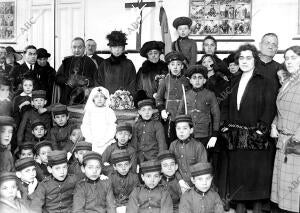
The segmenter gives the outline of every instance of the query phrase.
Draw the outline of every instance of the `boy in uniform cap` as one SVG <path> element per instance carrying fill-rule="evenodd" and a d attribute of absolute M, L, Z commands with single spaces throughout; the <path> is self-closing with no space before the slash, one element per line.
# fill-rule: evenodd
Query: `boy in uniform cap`
<path fill-rule="evenodd" d="M 32 130 L 31 126 L 34 120 L 39 119 L 44 123 L 47 131 L 49 131 L 51 123 L 51 117 L 49 113 L 47 112 L 41 114 L 37 111 L 41 108 L 45 108 L 44 107 L 47 102 L 46 97 L 46 92 L 43 90 L 36 90 L 32 92 L 32 99 L 31 103 L 33 107 L 29 110 L 25 112 L 22 118 L 17 134 L 17 141 L 19 146 L 24 140 L 27 141 L 32 141 L 33 139 Z"/>
<path fill-rule="evenodd" d="M 35 144 L 32 142 L 25 142 L 23 143 L 19 146 L 18 151 L 16 154 L 17 155 L 19 159 L 28 158 L 28 157 L 33 159 L 34 155 L 34 148 Z"/>
<path fill-rule="evenodd" d="M 144 182 L 144 185 L 138 186 L 134 189 L 129 198 L 129 201 L 127 207 L 126 212 L 131 213 L 157 212 L 158 213 L 162 212 L 165 213 L 173 213 L 173 206 L 171 197 L 167 189 L 163 186 L 159 184 L 161 177 L 161 166 L 159 161 L 155 160 L 145 161 L 145 162 L 141 163 L 141 177 Z"/>
<path fill-rule="evenodd" d="M 1 172 L 0 175 L 0 189 L 1 187 L 0 194 L 0 207 L 1 213 L 35 213 L 29 207 L 29 206 L 24 200 L 17 198 L 18 191 L 17 190 L 17 177 L 15 173 L 11 172 Z"/>
<path fill-rule="evenodd" d="M 116 199 L 117 211 L 121 209 L 125 210 L 128 203 L 129 197 L 135 186 L 139 184 L 139 180 L 137 174 L 130 171 L 131 165 L 130 161 L 131 161 L 129 153 L 125 150 L 115 150 L 112 154 L 111 158 L 113 163 L 114 171 L 113 173 L 109 175 L 109 178 L 112 183 L 112 187 L 115 199 Z"/>
<path fill-rule="evenodd" d="M 171 153 L 175 155 L 176 160 L 178 164 L 178 171 L 176 174 L 176 176 L 179 181 L 182 193 L 189 189 L 192 185 L 191 178 L 190 180 L 191 175 L 190 166 L 198 162 L 207 162 L 207 154 L 204 146 L 193 138 L 190 136 L 193 132 L 193 126 L 192 119 L 190 115 L 180 115 L 176 117 L 175 122 L 176 128 L 176 132 L 178 139 L 172 142 L 169 149 Z"/>
<path fill-rule="evenodd" d="M 114 169 L 113 168 L 112 153 L 117 150 L 126 150 L 130 157 L 130 162 L 131 166 L 130 170 L 135 173 L 136 173 L 137 163 L 137 156 L 136 151 L 131 142 L 132 132 L 132 125 L 128 123 L 122 123 L 118 125 L 116 129 L 116 136 L 115 134 L 116 143 L 113 143 L 106 148 L 102 155 L 102 161 L 105 167 L 103 169 L 103 174 L 107 174 L 111 173 Z"/>
<path fill-rule="evenodd" d="M 212 167 L 210 163 L 197 163 L 191 167 L 191 180 L 194 186 L 192 189 L 183 194 L 179 206 L 179 213 L 191 213 L 195 212 L 204 213 L 210 212 L 219 213 L 224 213 L 223 203 L 219 195 L 211 186 L 212 181 L 213 177 L 212 173 Z"/>
<path fill-rule="evenodd" d="M 210 148 L 214 147 L 216 142 L 219 128 L 220 118 L 220 111 L 216 96 L 213 92 L 209 90 L 204 87 L 207 79 L 207 68 L 201 65 L 193 65 L 188 68 L 187 72 L 190 82 L 192 86 L 192 90 L 186 91 L 186 100 L 182 100 L 179 106 L 179 113 L 182 114 L 186 113 L 191 116 L 193 123 L 193 130 L 194 138 L 202 142 L 205 147 Z M 185 102 L 187 108 L 185 110 Z M 210 132 L 212 128 L 212 133 Z"/>
<path fill-rule="evenodd" d="M 75 175 L 68 174 L 67 155 L 65 151 L 56 150 L 50 152 L 48 156 L 48 164 L 47 169 L 51 175 L 43 180 L 38 186 L 34 193 L 30 195 L 31 201 L 31 205 L 33 209 L 39 212 L 47 212 L 51 213 L 62 212 L 72 212 L 73 194 L 75 186 L 78 181 Z"/>
<path fill-rule="evenodd" d="M 137 75 L 137 91 L 142 90 L 144 90 L 149 98 L 156 98 L 154 97 L 157 91 L 158 85 L 158 81 L 157 79 L 161 77 L 166 75 L 168 73 L 168 69 L 167 65 L 164 61 L 160 60 L 160 55 L 164 53 L 163 52 L 165 45 L 163 42 L 159 41 L 149 41 L 145 43 L 144 44 L 140 50 L 140 54 L 141 56 L 146 58 L 147 60 L 143 62 L 142 67 L 138 70 Z"/>
<path fill-rule="evenodd" d="M 26 158 L 20 159 L 15 162 L 16 174 L 18 178 L 18 188 L 20 192 L 21 198 L 28 201 L 29 199 L 29 195 L 33 193 L 36 188 L 38 184 L 38 182 L 36 178 L 36 166 L 35 168 L 36 163 L 33 158 L 28 157 Z"/>
<path fill-rule="evenodd" d="M 53 106 L 51 110 L 52 112 L 52 118 L 54 122 L 56 125 L 52 127 L 50 131 L 50 135 L 51 141 L 53 141 L 55 145 L 55 147 L 53 148 L 60 150 L 64 149 L 69 138 L 70 134 L 70 130 L 74 124 L 69 121 L 69 115 L 66 104 L 64 105 L 58 103 Z"/>
<path fill-rule="evenodd" d="M 82 169 L 86 177 L 80 181 L 76 186 L 74 193 L 73 200 L 73 213 L 92 212 L 102 212 L 115 213 L 116 209 L 115 200 L 111 186 L 111 183 L 108 179 L 104 180 L 100 179 L 101 170 L 102 166 L 101 159 L 101 155 L 96 152 L 90 151 L 85 153 L 83 157 L 83 164 Z"/>
<path fill-rule="evenodd" d="M 13 135 L 14 128 L 16 127 L 15 123 L 13 118 L 8 116 L 0 116 L 0 160 L 0 173 L 4 171 L 15 171 L 14 164 L 14 160 L 11 151 L 11 142 Z"/>
<path fill-rule="evenodd" d="M 37 178 L 38 181 L 40 182 L 45 178 L 50 175 L 50 174 L 47 169 L 48 159 L 48 155 L 52 150 L 52 144 L 50 141 L 46 140 L 39 142 L 34 146 L 35 155 Z"/>
<path fill-rule="evenodd" d="M 197 58 L 197 45 L 195 40 L 188 38 L 189 34 L 190 34 L 191 30 L 190 28 L 192 24 L 192 20 L 190 18 L 186 17 L 177 17 L 173 22 L 173 26 L 176 30 L 179 36 L 177 40 L 172 43 L 172 50 L 175 51 L 181 52 L 185 57 L 186 60 L 186 64 L 187 68 L 188 66 L 196 64 Z"/>
<path fill-rule="evenodd" d="M 178 208 L 181 196 L 182 195 L 181 188 L 175 175 L 176 172 L 178 168 L 178 163 L 177 165 L 175 155 L 168 150 L 163 150 L 165 151 L 160 152 L 158 156 L 158 160 L 160 161 L 162 170 L 162 175 L 161 184 L 165 186 L 168 190 L 171 196 L 173 203 L 173 210 L 175 213 L 178 212 Z"/>
<path fill-rule="evenodd" d="M 126 39 L 126 34 L 121 31 L 113 31 L 106 37 L 109 41 L 108 45 L 110 48 L 111 56 L 103 61 L 100 65 L 97 73 L 95 77 L 96 86 L 102 86 L 109 90 L 109 94 L 114 94 L 116 90 L 122 89 L 129 91 L 133 96 L 136 91 L 136 72 L 135 67 L 132 61 L 128 59 L 125 55 L 125 48 L 127 37 Z"/>
<path fill-rule="evenodd" d="M 37 119 L 33 121 L 31 125 L 33 138 L 33 141 L 37 142 L 35 143 L 42 141 L 46 139 L 47 130 L 44 123 L 39 119 Z"/>
<path fill-rule="evenodd" d="M 79 141 L 74 149 L 74 155 L 75 159 L 71 163 L 69 160 L 69 174 L 73 174 L 77 176 L 78 179 L 80 179 L 84 178 L 84 174 L 81 169 L 81 167 L 83 163 L 83 158 L 84 154 L 88 152 L 88 151 L 92 151 L 92 144 L 88 142 L 83 141 Z"/>
<path fill-rule="evenodd" d="M 160 151 L 167 149 L 167 148 L 163 126 L 159 120 L 153 118 L 153 113 L 154 103 L 152 99 L 146 99 L 138 102 L 138 110 L 139 118 L 135 124 L 134 127 L 133 140 L 133 144 L 137 152 L 138 159 L 138 163 L 139 163 L 153 159 L 155 159 Z"/>
<path fill-rule="evenodd" d="M 183 96 L 183 92 L 182 85 L 184 86 L 185 90 L 189 90 L 190 86 L 188 79 L 182 74 L 184 56 L 178 52 L 175 51 L 168 53 L 165 57 L 166 62 L 168 63 L 168 67 L 170 72 L 165 78 L 160 80 L 158 90 L 156 97 L 156 105 L 158 109 L 161 113 L 161 116 L 164 121 L 165 132 L 167 136 L 167 141 L 168 147 L 172 141 L 176 139 L 176 135 L 175 131 L 174 122 L 178 107 Z"/>

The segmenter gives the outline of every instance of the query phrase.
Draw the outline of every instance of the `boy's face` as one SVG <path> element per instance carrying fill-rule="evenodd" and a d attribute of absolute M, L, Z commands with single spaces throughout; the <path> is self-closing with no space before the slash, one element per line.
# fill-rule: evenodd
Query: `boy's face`
<path fill-rule="evenodd" d="M 239 69 L 239 65 L 238 65 L 233 62 L 231 63 L 230 63 L 228 67 L 229 71 L 233 74 L 237 72 Z"/>
<path fill-rule="evenodd" d="M 192 84 L 193 88 L 200 88 L 206 83 L 206 79 L 204 78 L 202 74 L 198 73 L 196 73 L 192 75 L 190 79 L 190 83 Z"/>
<path fill-rule="evenodd" d="M 22 149 L 19 156 L 20 159 L 27 158 L 28 157 L 33 158 L 33 150 L 31 149 Z"/>
<path fill-rule="evenodd" d="M 99 178 L 100 177 L 101 169 L 101 164 L 99 160 L 95 159 L 91 159 L 86 161 L 86 164 L 83 168 L 82 166 L 82 172 L 85 173 L 86 177 L 90 179 L 91 180 L 95 180 Z"/>
<path fill-rule="evenodd" d="M 161 175 L 160 172 L 156 171 L 154 172 L 148 172 L 144 174 L 141 175 L 142 180 L 144 181 L 145 185 L 151 189 L 155 188 L 158 184 L 161 179 Z"/>
<path fill-rule="evenodd" d="M 203 175 L 198 176 L 194 177 L 191 177 L 192 184 L 193 183 L 196 187 L 196 188 L 202 192 L 206 192 L 210 189 L 213 178 L 211 174 L 205 174 Z"/>
<path fill-rule="evenodd" d="M 183 63 L 181 61 L 175 60 L 173 61 L 172 61 L 168 64 L 168 68 L 173 75 L 177 76 L 181 74 L 181 70 L 183 69 Z"/>
<path fill-rule="evenodd" d="M 123 46 L 112 46 L 111 45 L 110 50 L 113 56 L 114 55 L 116 57 L 117 57 L 123 54 L 125 47 Z"/>
<path fill-rule="evenodd" d="M 119 146 L 123 146 L 126 145 L 131 138 L 133 136 L 129 133 L 131 132 L 125 131 L 118 131 L 116 134 L 116 138 Z"/>
<path fill-rule="evenodd" d="M 178 168 L 178 166 L 175 161 L 174 159 L 163 159 L 165 160 L 161 161 L 162 173 L 167 176 L 169 177 L 173 176 Z"/>
<path fill-rule="evenodd" d="M 125 174 L 126 176 L 129 171 L 131 167 L 131 165 L 129 161 L 122 161 L 124 162 L 119 162 L 113 165 L 114 169 L 120 174 L 124 176 Z"/>
<path fill-rule="evenodd" d="M 46 132 L 46 131 L 43 125 L 39 125 L 33 128 L 35 129 L 32 130 L 32 134 L 37 138 L 41 138 L 45 136 Z"/>
<path fill-rule="evenodd" d="M 10 144 L 13 133 L 13 127 L 11 126 L 6 126 L 8 125 L 0 127 L 1 131 L 0 134 L 1 140 L 1 144 L 4 146 L 6 146 Z"/>
<path fill-rule="evenodd" d="M 95 94 L 93 101 L 94 101 L 94 102 L 97 107 L 101 107 L 105 106 L 106 100 L 106 96 L 105 98 L 104 94 L 100 93 L 99 93 Z"/>
<path fill-rule="evenodd" d="M 79 163 L 82 164 L 83 160 L 83 155 L 87 153 L 89 151 L 87 150 L 77 150 L 79 151 L 75 151 L 74 154 L 75 158 L 78 159 Z"/>
<path fill-rule="evenodd" d="M 7 180 L 3 182 L 2 182 L 0 186 L 0 198 L 6 200 L 12 201 L 16 198 L 17 194 L 17 187 L 16 180 Z"/>
<path fill-rule="evenodd" d="M 35 109 L 39 109 L 44 107 L 47 102 L 44 98 L 34 98 L 31 103 L 32 103 L 32 105 Z"/>
<path fill-rule="evenodd" d="M 52 150 L 53 149 L 49 146 L 44 146 L 42 147 L 41 147 L 37 156 L 41 161 L 41 162 L 45 164 L 48 163 L 48 155 Z"/>
<path fill-rule="evenodd" d="M 4 99 L 9 97 L 9 86 L 5 85 L 0 85 L 0 98 L 3 98 Z"/>
<path fill-rule="evenodd" d="M 82 134 L 81 129 L 73 129 L 71 135 L 70 136 L 70 140 L 74 143 L 82 137 Z"/>
<path fill-rule="evenodd" d="M 179 27 L 178 25 L 177 31 L 179 36 L 181 37 L 185 37 L 189 36 L 190 32 L 190 29 L 188 25 L 180 25 Z"/>
<path fill-rule="evenodd" d="M 176 134 L 178 138 L 178 139 L 183 140 L 187 139 L 193 132 L 193 128 L 191 128 L 188 122 L 180 122 L 176 124 Z"/>
<path fill-rule="evenodd" d="M 51 167 L 49 165 L 47 168 L 49 172 L 50 173 L 54 176 L 53 177 L 59 181 L 64 181 L 67 175 L 68 169 L 67 163 L 63 163 L 61 164 L 55 165 Z"/>
<path fill-rule="evenodd" d="M 33 89 L 33 81 L 31 80 L 24 80 L 22 86 L 23 84 L 23 92 L 28 95 L 29 94 L 31 94 Z"/>
<path fill-rule="evenodd" d="M 42 58 L 38 58 L 37 61 L 38 65 L 42 67 L 45 67 L 47 65 L 48 59 L 49 58 L 44 57 Z"/>
<path fill-rule="evenodd" d="M 202 65 L 206 67 L 208 70 L 209 71 L 211 71 L 213 68 L 213 63 L 214 65 L 213 59 L 209 56 L 207 56 L 207 58 L 206 56 L 202 62 Z"/>
<path fill-rule="evenodd" d="M 35 166 L 31 166 L 29 167 L 22 169 L 24 170 L 18 171 L 16 173 L 18 178 L 22 180 L 23 182 L 27 183 L 31 183 L 33 182 L 35 177 L 36 177 L 36 168 Z"/>
<path fill-rule="evenodd" d="M 209 54 L 214 55 L 214 54 L 216 50 L 216 46 L 215 42 L 211 39 L 206 39 L 203 43 L 203 49 L 206 54 Z"/>
<path fill-rule="evenodd" d="M 153 63 L 157 63 L 159 61 L 160 57 L 160 51 L 154 49 L 149 51 L 148 50 L 147 56 L 148 60 Z"/>
<path fill-rule="evenodd" d="M 54 118 L 55 123 L 59 126 L 64 126 L 67 122 L 69 118 L 69 116 L 65 114 L 60 114 L 62 115 L 55 115 Z"/>
<path fill-rule="evenodd" d="M 153 110 L 152 106 L 145 106 L 141 107 L 138 111 L 138 112 L 142 118 L 142 119 L 146 120 L 150 120 L 152 116 L 153 112 Z"/>

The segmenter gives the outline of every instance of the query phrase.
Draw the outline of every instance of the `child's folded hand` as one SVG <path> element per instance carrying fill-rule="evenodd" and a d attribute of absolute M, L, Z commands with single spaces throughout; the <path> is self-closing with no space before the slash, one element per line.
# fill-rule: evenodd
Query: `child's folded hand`
<path fill-rule="evenodd" d="M 179 180 L 179 184 L 182 192 L 183 193 L 191 188 L 190 187 L 184 180 Z"/>
<path fill-rule="evenodd" d="M 108 166 L 111 165 L 107 162 L 104 162 L 103 164 L 104 166 Z"/>
<path fill-rule="evenodd" d="M 208 140 L 207 148 L 211 148 L 215 146 L 217 139 L 217 137 L 211 137 L 209 141 Z"/>
<path fill-rule="evenodd" d="M 107 180 L 108 178 L 109 177 L 102 174 L 100 176 L 100 180 Z"/>
<path fill-rule="evenodd" d="M 168 112 L 166 110 L 162 110 L 161 113 L 161 115 L 162 119 L 167 120 L 168 116 Z"/>

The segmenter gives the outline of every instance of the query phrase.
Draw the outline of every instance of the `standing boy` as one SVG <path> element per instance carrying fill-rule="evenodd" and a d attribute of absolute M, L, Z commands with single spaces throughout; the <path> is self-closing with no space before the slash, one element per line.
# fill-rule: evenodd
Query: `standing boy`
<path fill-rule="evenodd" d="M 181 52 L 185 57 L 185 63 L 187 67 L 191 65 L 192 65 L 196 64 L 197 58 L 197 45 L 195 40 L 188 38 L 189 35 L 191 31 L 190 28 L 192 24 L 192 20 L 190 18 L 186 17 L 179 17 L 174 20 L 173 25 L 173 26 L 176 30 L 178 35 L 179 36 L 177 40 L 172 43 L 172 50 L 174 51 Z"/>
<path fill-rule="evenodd" d="M 173 213 L 173 206 L 171 197 L 167 189 L 163 186 L 159 184 L 161 177 L 161 166 L 159 161 L 155 160 L 145 161 L 145 162 L 141 163 L 141 177 L 144 182 L 144 185 L 138 186 L 134 189 L 130 196 L 126 211 L 128 213 L 144 213 L 148 212 L 159 213 L 161 212 L 166 213 Z"/>
<path fill-rule="evenodd" d="M 176 132 L 178 139 L 172 142 L 169 149 L 171 153 L 175 155 L 178 166 L 178 171 L 176 174 L 179 181 L 180 186 L 183 193 L 191 187 L 192 183 L 190 178 L 191 176 L 190 166 L 198 162 L 207 162 L 207 156 L 206 151 L 204 146 L 193 138 L 190 136 L 193 132 L 193 125 L 191 116 L 187 115 L 178 115 L 175 120 L 176 128 Z"/>
<path fill-rule="evenodd" d="M 138 160 L 139 163 L 153 159 L 155 159 L 160 151 L 167 149 L 167 146 L 165 140 L 164 130 L 162 125 L 159 121 L 152 118 L 153 112 L 154 103 L 153 103 L 152 99 L 146 99 L 138 102 L 138 112 L 140 116 L 134 127 L 133 142 L 135 149 L 137 150 Z"/>

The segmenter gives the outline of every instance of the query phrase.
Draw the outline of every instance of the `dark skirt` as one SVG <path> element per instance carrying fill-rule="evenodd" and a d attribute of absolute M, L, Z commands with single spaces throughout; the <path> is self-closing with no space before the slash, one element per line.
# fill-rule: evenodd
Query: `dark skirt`
<path fill-rule="evenodd" d="M 272 145 L 269 149 L 265 150 L 238 150 L 228 151 L 227 160 L 227 172 L 228 170 L 227 179 L 227 191 L 231 197 L 238 189 L 238 192 L 233 196 L 232 200 L 254 200 L 269 199 L 270 197 L 272 176 L 273 165 L 275 148 Z"/>

